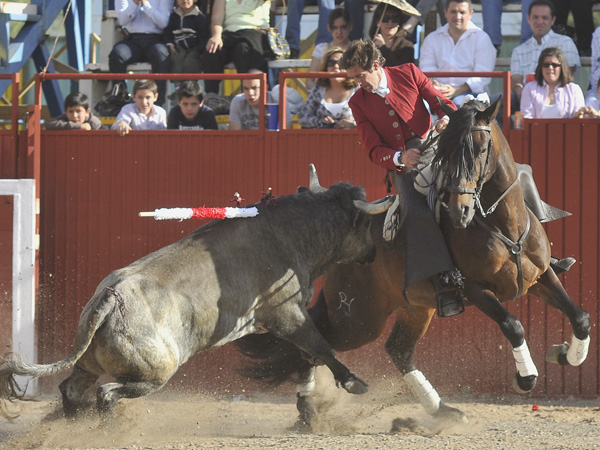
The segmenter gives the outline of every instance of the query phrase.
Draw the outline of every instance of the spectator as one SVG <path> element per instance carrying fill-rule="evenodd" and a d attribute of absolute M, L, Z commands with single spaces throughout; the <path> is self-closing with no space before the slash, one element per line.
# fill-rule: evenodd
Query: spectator
<path fill-rule="evenodd" d="M 357 127 L 348 104 L 350 98 L 356 90 L 355 82 L 343 76 L 338 78 L 319 78 L 309 94 L 306 103 L 298 115 L 298 122 L 304 128 L 354 128 Z M 341 73 L 339 63 L 344 51 L 340 48 L 332 48 L 325 53 L 319 71 L 331 73 Z"/>
<path fill-rule="evenodd" d="M 117 11 L 117 19 L 127 37 L 115 45 L 109 55 L 109 72 L 114 73 L 126 73 L 127 65 L 138 62 L 149 61 L 152 67 L 152 73 L 169 73 L 169 51 L 163 40 L 163 31 L 168 22 L 170 12 L 173 7 L 173 0 L 115 0 L 115 7 Z M 159 96 L 157 104 L 161 105 L 165 102 L 166 80 L 157 81 Z"/>
<path fill-rule="evenodd" d="M 553 47 L 560 48 L 565 55 L 572 74 L 580 64 L 579 54 L 572 38 L 552 32 L 552 27 L 555 21 L 554 4 L 549 0 L 533 0 L 530 5 L 527 20 L 531 27 L 533 34 L 531 38 L 513 49 L 510 67 L 511 75 L 512 103 L 515 107 L 519 104 L 526 75 L 535 72 L 538 59 L 543 49 Z"/>
<path fill-rule="evenodd" d="M 410 16 L 403 25 L 407 37 L 412 43 L 416 42 L 415 29 L 418 23 L 424 24 L 424 20 L 431 9 L 435 7 L 438 0 L 385 0 L 380 3 L 386 3 L 395 7 Z M 364 38 L 364 0 L 345 0 L 346 7 L 349 13 L 351 22 L 353 23 L 353 29 L 350 35 L 350 41 Z"/>
<path fill-rule="evenodd" d="M 556 11 L 556 25 L 561 25 L 566 26 L 569 13 L 572 12 L 574 22 L 577 41 L 577 47 L 581 56 L 591 56 L 591 43 L 594 30 L 594 21 L 592 7 L 592 0 L 553 0 Z"/>
<path fill-rule="evenodd" d="M 218 126 L 216 120 L 215 115 L 212 109 L 204 105 L 204 98 L 202 89 L 196 81 L 184 81 L 179 86 L 176 92 L 178 104 L 169 111 L 167 123 L 167 129 L 194 130 L 199 130 L 208 129 L 217 130 Z"/>
<path fill-rule="evenodd" d="M 560 49 L 551 47 L 545 49 L 541 52 L 535 72 L 535 80 L 526 84 L 523 90 L 521 100 L 521 109 L 524 118 L 582 118 L 588 111 L 585 106 L 583 94 L 581 88 L 573 81 L 573 77 L 569 69 L 565 55 Z"/>
<path fill-rule="evenodd" d="M 481 2 L 482 6 L 482 14 L 484 30 L 490 37 L 494 46 L 496 47 L 498 56 L 500 53 L 502 43 L 501 20 L 503 3 L 514 2 L 511 0 L 486 0 Z M 520 42 L 521 44 L 528 40 L 532 35 L 532 31 L 527 19 L 527 13 L 532 0 L 521 0 L 521 35 Z"/>
<path fill-rule="evenodd" d="M 164 39 L 169 50 L 170 56 L 170 73 L 198 73 L 202 72 L 201 56 L 209 36 L 209 26 L 205 16 L 194 3 L 194 0 L 177 0 L 177 5 L 171 13 L 168 24 L 164 30 Z"/>
<path fill-rule="evenodd" d="M 585 104 L 588 109 L 587 110 L 586 115 L 593 117 L 600 117 L 600 83 L 597 83 L 595 91 L 595 95 L 592 97 L 586 97 Z"/>
<path fill-rule="evenodd" d="M 312 60 L 309 68 L 309 72 L 319 71 L 321 66 L 324 55 L 327 51 L 333 48 L 340 48 L 343 50 L 347 49 L 350 44 L 349 35 L 352 29 L 352 25 L 347 11 L 342 8 L 336 8 L 330 14 L 327 28 L 334 39 L 330 42 L 324 42 L 316 45 L 312 55 Z M 307 79 L 306 86 L 310 89 L 315 85 L 316 79 Z"/>
<path fill-rule="evenodd" d="M 260 79 L 249 79 L 247 80 L 242 80 L 242 87 L 243 93 L 234 97 L 231 103 L 229 117 L 230 123 L 229 130 L 246 130 L 259 128 L 260 84 Z M 291 128 L 292 123 L 292 119 L 289 106 L 287 109 L 286 119 L 286 128 Z M 271 93 L 267 92 L 267 103 L 276 103 Z M 251 70 L 250 73 L 263 73 L 257 70 Z"/>
<path fill-rule="evenodd" d="M 404 38 L 407 32 L 402 27 L 408 17 L 402 13 L 402 11 L 392 6 L 381 3 L 376 8 L 374 12 L 369 32 L 370 37 L 385 59 L 384 66 L 388 67 L 408 63 L 414 62 L 414 48 L 413 43 Z"/>
<path fill-rule="evenodd" d="M 138 80 L 134 83 L 133 90 L 133 95 L 134 103 L 130 103 L 124 106 L 119 113 L 112 127 L 121 136 L 125 136 L 132 130 L 143 130 L 166 129 L 166 111 L 155 103 L 159 97 L 157 83 L 152 80 Z"/>
<path fill-rule="evenodd" d="M 459 72 L 486 71 L 493 71 L 495 66 L 496 52 L 488 35 L 482 30 L 471 22 L 473 11 L 470 0 L 451 0 L 446 4 L 445 15 L 448 23 L 428 35 L 421 46 L 420 55 L 420 69 L 425 72 L 432 71 Z M 484 92 L 489 93 L 490 78 L 472 77 L 451 77 L 431 80 L 434 87 L 458 106 L 462 103 L 463 98 L 470 93 L 477 95 Z"/>
<path fill-rule="evenodd" d="M 597 92 L 596 87 L 600 78 L 600 26 L 594 31 L 592 40 L 591 49 L 592 56 L 591 57 L 591 67 L 588 90 L 586 93 L 586 103 L 591 102 L 598 100 L 598 96 Z"/>
<path fill-rule="evenodd" d="M 251 69 L 257 69 L 264 73 L 267 69 L 267 56 L 270 49 L 267 43 L 266 35 L 263 30 L 256 29 L 269 27 L 270 11 L 270 0 L 215 0 L 212 11 L 211 28 L 211 35 L 206 46 L 203 62 L 205 73 L 223 73 L 225 65 L 232 60 L 238 73 L 249 73 Z M 220 80 L 205 80 L 205 86 L 207 93 L 218 93 Z"/>
<path fill-rule="evenodd" d="M 51 130 L 96 130 L 105 128 L 99 119 L 92 114 L 89 105 L 89 101 L 87 96 L 79 91 L 68 94 L 64 101 L 64 105 L 65 113 L 57 117 L 50 119 L 46 124 L 46 129 Z"/>
<path fill-rule="evenodd" d="M 287 6 L 287 21 L 285 37 L 290 47 L 290 58 L 297 59 L 300 55 L 300 25 L 306 0 L 286 0 Z M 330 14 L 335 8 L 335 0 L 317 0 L 319 8 L 319 18 L 316 44 L 324 43 L 328 42 L 331 38 L 330 30 L 328 28 Z"/>

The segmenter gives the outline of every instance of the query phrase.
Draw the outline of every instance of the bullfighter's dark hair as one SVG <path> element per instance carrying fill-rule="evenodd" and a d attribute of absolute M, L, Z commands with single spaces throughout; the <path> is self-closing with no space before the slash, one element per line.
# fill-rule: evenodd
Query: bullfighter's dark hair
<path fill-rule="evenodd" d="M 528 16 L 531 15 L 531 14 L 533 7 L 538 6 L 546 6 L 550 8 L 551 13 L 551 17 L 555 17 L 556 16 L 556 12 L 555 7 L 553 2 L 549 0 L 534 0 L 530 3 L 528 11 Z"/>
<path fill-rule="evenodd" d="M 143 80 L 138 80 L 134 83 L 133 88 L 133 95 L 135 95 L 136 94 L 138 90 L 149 90 L 156 94 L 158 93 L 158 88 L 156 82 L 153 80 L 149 80 L 141 79 Z"/>
<path fill-rule="evenodd" d="M 357 65 L 363 69 L 368 71 L 372 69 L 375 61 L 379 62 L 380 66 L 384 66 L 385 59 L 379 50 L 371 40 L 360 39 L 351 43 L 340 61 L 340 68 L 346 70 Z"/>
<path fill-rule="evenodd" d="M 544 81 L 543 74 L 543 69 L 544 60 L 548 57 L 555 56 L 558 60 L 560 64 L 560 73 L 559 78 L 560 82 L 560 86 L 564 86 L 573 81 L 573 77 L 569 68 L 567 60 L 565 55 L 561 49 L 554 47 L 550 47 L 543 50 L 540 54 L 535 73 L 535 79 L 539 86 L 543 86 Z"/>
<path fill-rule="evenodd" d="M 80 92 L 72 92 L 65 97 L 64 104 L 64 109 L 80 106 L 87 110 L 89 109 L 89 99 L 84 93 Z"/>
<path fill-rule="evenodd" d="M 196 97 L 201 104 L 204 100 L 204 96 L 202 88 L 196 81 L 184 81 L 178 86 L 176 93 L 178 102 L 185 98 Z"/>

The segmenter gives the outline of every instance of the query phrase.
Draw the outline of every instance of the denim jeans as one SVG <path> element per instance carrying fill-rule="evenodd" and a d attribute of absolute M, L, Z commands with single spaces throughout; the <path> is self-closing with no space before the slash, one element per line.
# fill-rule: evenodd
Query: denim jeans
<path fill-rule="evenodd" d="M 501 22 L 502 12 L 502 0 L 482 0 L 482 14 L 484 27 L 484 31 L 489 35 L 494 45 L 498 46 L 502 44 Z M 524 42 L 532 36 L 531 30 L 527 21 L 527 17 L 529 6 L 533 0 L 521 0 L 522 17 L 521 28 L 521 36 L 520 43 Z"/>
<path fill-rule="evenodd" d="M 108 57 L 109 63 L 109 71 L 112 73 L 126 73 L 127 65 L 139 62 L 150 62 L 153 73 L 169 73 L 170 66 L 169 59 L 169 52 L 167 47 L 163 41 L 162 35 L 158 34 L 154 34 L 134 33 L 129 38 L 119 42 L 114 46 Z M 159 105 L 164 105 L 166 90 L 166 80 L 156 80 L 159 96 L 156 103 Z"/>
<path fill-rule="evenodd" d="M 287 24 L 286 28 L 285 37 L 291 48 L 300 50 L 300 23 L 302 16 L 305 3 L 305 0 L 288 0 Z M 330 42 L 332 38 L 331 34 L 328 29 L 328 23 L 329 15 L 335 7 L 335 0 L 318 0 L 319 12 L 319 22 L 316 43 Z"/>

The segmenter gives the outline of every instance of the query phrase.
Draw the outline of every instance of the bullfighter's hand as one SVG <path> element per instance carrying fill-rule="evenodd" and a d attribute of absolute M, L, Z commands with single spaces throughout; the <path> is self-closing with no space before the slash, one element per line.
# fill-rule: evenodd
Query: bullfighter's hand
<path fill-rule="evenodd" d="M 418 163 L 420 159 L 421 153 L 418 149 L 411 148 L 406 150 L 402 155 L 400 162 L 407 167 L 411 169 L 415 168 Z"/>
<path fill-rule="evenodd" d="M 435 122 L 434 127 L 435 131 L 438 131 L 436 132 L 441 133 L 447 126 L 449 122 L 449 119 L 445 117 L 442 117 Z"/>

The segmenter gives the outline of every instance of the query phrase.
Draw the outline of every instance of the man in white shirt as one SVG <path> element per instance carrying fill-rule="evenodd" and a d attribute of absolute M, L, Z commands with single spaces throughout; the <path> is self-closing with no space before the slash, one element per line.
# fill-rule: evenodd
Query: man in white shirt
<path fill-rule="evenodd" d="M 530 5 L 527 20 L 532 30 L 533 36 L 522 44 L 513 49 L 510 66 L 511 76 L 512 101 L 513 107 L 518 107 L 527 74 L 535 73 L 540 53 L 546 48 L 553 47 L 561 49 L 566 56 L 569 67 L 573 73 L 580 64 L 579 54 L 576 46 L 572 39 L 567 36 L 552 32 L 552 27 L 556 19 L 554 5 L 550 0 L 533 0 Z"/>
<path fill-rule="evenodd" d="M 487 33 L 471 22 L 473 11 L 470 0 L 449 0 L 445 9 L 447 24 L 428 35 L 421 46 L 419 68 L 425 72 L 437 71 L 456 72 L 493 71 L 495 67 L 496 51 Z M 459 106 L 467 94 L 489 93 L 490 78 L 474 77 L 449 77 L 432 79 L 432 84 L 443 94 Z"/>

